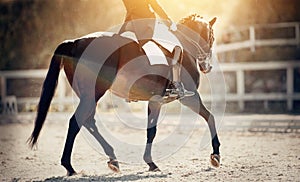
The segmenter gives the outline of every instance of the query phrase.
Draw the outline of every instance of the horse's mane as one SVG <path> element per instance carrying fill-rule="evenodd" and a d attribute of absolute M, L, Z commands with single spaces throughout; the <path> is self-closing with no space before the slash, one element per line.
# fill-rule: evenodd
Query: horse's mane
<path fill-rule="evenodd" d="M 203 17 L 199 15 L 195 14 L 192 14 L 188 16 L 184 18 L 183 18 L 178 22 L 181 24 L 185 24 L 189 22 L 194 22 L 198 19 L 203 19 Z"/>
<path fill-rule="evenodd" d="M 192 29 L 198 32 L 197 30 L 199 30 L 199 27 L 195 25 L 203 24 L 203 27 L 207 27 L 208 32 L 209 30 L 208 43 L 211 48 L 214 41 L 214 35 L 212 27 L 209 22 L 208 22 L 201 16 L 197 14 L 192 14 L 188 16 L 184 18 L 183 18 L 179 21 L 179 25 L 180 24 L 187 26 Z M 202 33 L 200 32 L 199 32 L 200 34 Z M 203 38 L 205 37 L 203 36 L 202 36 Z"/>

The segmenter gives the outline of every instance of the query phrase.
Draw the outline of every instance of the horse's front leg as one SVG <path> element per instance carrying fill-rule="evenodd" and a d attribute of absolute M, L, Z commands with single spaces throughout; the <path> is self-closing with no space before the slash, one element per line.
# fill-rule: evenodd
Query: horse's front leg
<path fill-rule="evenodd" d="M 198 92 L 194 92 L 197 93 L 192 97 L 187 97 L 179 101 L 183 104 L 188 107 L 192 110 L 200 115 L 207 121 L 211 135 L 212 141 L 213 153 L 212 153 L 210 158 L 211 160 L 211 164 L 216 167 L 219 167 L 220 163 L 220 154 L 219 150 L 220 144 L 217 133 L 215 125 L 215 121 L 214 117 L 211 112 L 207 110 L 207 109 L 203 104 Z"/>
<path fill-rule="evenodd" d="M 155 137 L 157 129 L 157 124 L 160 111 L 161 107 L 161 104 L 157 102 L 149 101 L 148 108 L 148 115 L 147 134 L 147 139 L 146 148 L 144 154 L 144 160 L 149 166 L 149 171 L 160 171 L 156 164 L 153 162 L 151 154 L 152 144 L 153 141 Z"/>

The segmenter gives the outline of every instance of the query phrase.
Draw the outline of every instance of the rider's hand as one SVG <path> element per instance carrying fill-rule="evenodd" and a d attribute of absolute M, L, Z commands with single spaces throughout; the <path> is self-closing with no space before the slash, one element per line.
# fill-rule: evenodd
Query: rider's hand
<path fill-rule="evenodd" d="M 169 28 L 171 31 L 177 31 L 177 27 L 176 23 L 172 22 L 171 23 L 171 24 Z"/>

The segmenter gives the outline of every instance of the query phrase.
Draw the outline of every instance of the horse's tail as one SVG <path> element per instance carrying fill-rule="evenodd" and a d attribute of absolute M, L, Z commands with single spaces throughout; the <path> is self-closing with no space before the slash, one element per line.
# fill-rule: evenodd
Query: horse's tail
<path fill-rule="evenodd" d="M 43 84 L 40 100 L 38 105 L 37 114 L 35 121 L 34 129 L 31 135 L 27 141 L 27 142 L 32 149 L 36 143 L 43 125 L 52 99 L 54 95 L 55 91 L 58 81 L 59 74 L 61 67 L 62 60 L 60 56 L 57 56 L 54 54 L 51 61 L 48 71 L 47 75 Z"/>

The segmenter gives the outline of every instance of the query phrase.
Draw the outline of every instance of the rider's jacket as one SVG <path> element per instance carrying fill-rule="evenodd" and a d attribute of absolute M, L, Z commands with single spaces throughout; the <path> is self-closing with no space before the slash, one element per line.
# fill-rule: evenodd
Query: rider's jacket
<path fill-rule="evenodd" d="M 149 18 L 155 18 L 155 16 L 154 12 L 158 14 L 161 18 L 166 19 L 166 20 L 169 19 L 165 12 L 164 11 L 161 7 L 156 0 L 122 0 L 126 8 L 127 12 L 126 19 L 125 21 L 128 21 L 136 19 Z"/>

